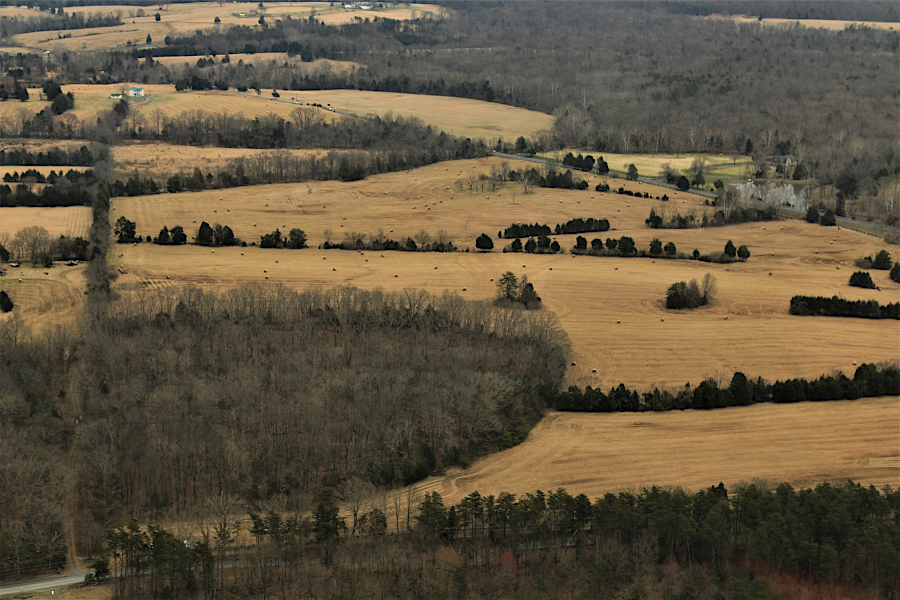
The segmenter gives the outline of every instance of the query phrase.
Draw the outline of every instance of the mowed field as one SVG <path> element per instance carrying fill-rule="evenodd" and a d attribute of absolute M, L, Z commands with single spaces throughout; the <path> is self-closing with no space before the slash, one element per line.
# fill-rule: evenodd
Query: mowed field
<path fill-rule="evenodd" d="M 477 461 L 468 470 L 454 469 L 443 476 L 432 477 L 414 486 L 421 493 L 438 491 L 446 503 L 456 503 L 476 490 L 483 496 L 507 492 L 519 495 L 541 489 L 549 492 L 563 487 L 572 495 L 583 493 L 593 500 L 608 492 L 640 492 L 644 487 L 669 486 L 695 491 L 723 482 L 730 491 L 740 483 L 765 482 L 775 485 L 785 481 L 796 487 L 812 487 L 824 481 L 839 482 L 850 480 L 863 484 L 900 486 L 900 449 L 897 444 L 900 427 L 900 397 L 887 397 L 847 401 L 782 405 L 767 404 L 705 411 L 599 414 L 551 413 L 541 421 L 523 444 Z"/>
<path fill-rule="evenodd" d="M 313 2 L 292 2 L 266 3 L 264 11 L 251 15 L 250 11 L 259 9 L 249 4 L 236 5 L 216 2 L 197 2 L 169 5 L 166 10 L 159 10 L 154 6 L 142 7 L 143 16 L 138 16 L 140 7 L 123 5 L 67 7 L 67 13 L 91 13 L 120 14 L 123 25 L 71 30 L 65 32 L 68 37 L 59 40 L 55 32 L 36 32 L 14 35 L 11 41 L 18 46 L 51 51 L 61 47 L 70 50 L 95 50 L 122 47 L 130 44 L 144 46 L 148 34 L 159 44 L 166 35 L 215 28 L 215 18 L 220 18 L 221 26 L 236 25 L 254 26 L 262 14 L 270 23 L 283 17 L 306 18 L 314 14 L 320 22 L 331 25 L 351 22 L 356 18 L 371 19 L 375 17 L 405 20 L 441 15 L 446 10 L 435 5 L 413 4 L 391 9 L 363 10 L 346 10 L 339 4 L 335 7 Z M 41 11 L 5 7 L 0 10 L 0 15 L 22 17 L 41 16 Z M 162 19 L 158 23 L 154 16 L 158 11 Z"/>
<path fill-rule="evenodd" d="M 384 115 L 390 113 L 407 117 L 415 117 L 448 133 L 458 136 L 493 140 L 499 137 L 513 140 L 520 136 L 529 137 L 552 127 L 553 117 L 547 114 L 501 104 L 461 98 L 352 90 L 280 91 L 279 102 L 272 98 L 270 90 L 261 90 L 261 94 L 214 91 L 176 92 L 173 85 L 141 85 L 148 96 L 131 100 L 131 108 L 145 116 L 144 127 L 152 126 L 148 119 L 156 108 L 169 117 L 195 110 L 217 113 L 239 114 L 251 118 L 274 114 L 287 119 L 298 106 L 291 102 L 295 98 L 301 105 L 318 103 L 363 116 L 371 114 Z M 109 95 L 130 88 L 132 84 L 84 85 L 62 85 L 63 92 L 73 92 L 76 106 L 61 118 L 95 119 L 102 111 L 110 110 L 120 100 L 113 100 Z M 0 119 L 13 121 L 24 110 L 30 117 L 50 105 L 40 99 L 41 89 L 29 89 L 30 99 L 26 102 L 11 101 L 0 103 Z M 319 108 L 320 118 L 331 120 L 348 118 Z"/>
<path fill-rule="evenodd" d="M 30 226 L 41 226 L 48 230 L 52 238 L 60 235 L 75 236 L 86 236 L 90 227 L 91 213 L 91 208 L 86 206 L 74 206 L 72 207 L 0 207 L 0 235 L 8 235 L 11 239 L 17 231 Z M 43 172 L 54 169 L 54 167 L 24 167 L 24 169 L 35 168 Z M 73 168 L 78 169 L 80 167 L 62 167 L 66 169 Z M 15 171 L 15 168 L 7 168 Z"/>
<path fill-rule="evenodd" d="M 467 169 L 485 173 L 498 159 L 444 163 L 405 173 L 383 174 L 358 183 L 325 182 L 115 199 L 111 219 L 123 215 L 136 222 L 140 235 L 156 235 L 162 226 L 182 225 L 193 236 L 200 221 L 227 224 L 248 243 L 275 229 L 304 228 L 314 246 L 324 241 L 324 229 L 331 229 L 333 242 L 341 240 L 345 232 L 375 233 L 378 229 L 398 240 L 424 229 L 435 237 L 440 229 L 460 246 L 474 246 L 473 239 L 483 232 L 493 235 L 513 222 L 558 223 L 576 217 L 608 218 L 615 231 L 585 237 L 633 236 L 639 248 L 646 248 L 653 237 L 672 242 L 682 251 L 720 252 L 728 239 L 748 246 L 753 256 L 747 263 L 727 265 L 680 261 L 499 253 L 500 240 L 492 253 L 431 253 L 264 250 L 257 248 L 169 248 L 146 244 L 118 248 L 115 259 L 130 271 L 115 284 L 123 292 L 179 285 L 226 287 L 247 283 L 280 283 L 297 289 L 351 285 L 366 289 L 422 288 L 435 293 L 456 292 L 469 299 L 491 299 L 496 293 L 495 281 L 505 270 L 527 276 L 570 337 L 574 349 L 568 381 L 582 385 L 677 386 L 739 371 L 768 379 L 817 376 L 839 369 L 852 374 L 855 362 L 896 360 L 900 353 L 897 322 L 788 316 L 789 299 L 798 293 L 897 302 L 900 287 L 879 270 L 871 273 L 881 290 L 863 290 L 847 286 L 853 260 L 889 247 L 877 239 L 852 231 L 791 221 L 694 230 L 648 230 L 643 223 L 655 201 L 589 191 L 540 190 L 524 197 L 518 187 L 489 195 L 458 192 L 454 184 Z M 716 276 L 719 290 L 712 306 L 689 312 L 665 310 L 662 300 L 670 283 L 702 277 L 708 272 Z M 688 210 L 698 198 L 683 193 L 668 203 L 669 209 Z M 557 237 L 565 249 L 574 245 L 574 235 Z M 653 186 L 631 184 L 635 188 L 659 191 Z"/>
<path fill-rule="evenodd" d="M 235 64 L 239 62 L 256 65 L 269 63 L 276 60 L 279 65 L 287 64 L 298 70 L 300 74 L 311 74 L 327 70 L 338 73 L 345 73 L 363 66 L 359 63 L 348 61 L 341 61 L 321 58 L 308 62 L 303 62 L 299 56 L 290 56 L 286 53 L 279 52 L 249 54 L 241 53 L 228 55 L 230 62 Z M 194 66 L 200 58 L 213 59 L 219 64 L 224 56 L 211 56 L 190 55 L 186 56 L 174 56 L 153 58 L 155 62 L 171 67 L 189 65 Z"/>
<path fill-rule="evenodd" d="M 663 164 L 668 163 L 670 167 L 681 172 L 685 172 L 690 168 L 693 161 L 699 157 L 705 159 L 707 172 L 706 178 L 711 186 L 713 178 L 720 177 L 724 180 L 734 179 L 743 175 L 745 167 L 752 159 L 748 156 L 740 156 L 735 159 L 728 155 L 710 154 L 706 153 L 686 154 L 637 154 L 598 152 L 589 150 L 571 149 L 566 149 L 558 152 L 541 154 L 543 157 L 561 162 L 567 151 L 574 154 L 591 155 L 596 159 L 601 156 L 606 160 L 610 170 L 620 173 L 626 173 L 629 165 L 634 164 L 641 177 L 657 177 Z"/>
<path fill-rule="evenodd" d="M 273 151 L 272 150 L 237 148 L 182 146 L 158 142 L 130 142 L 112 147 L 112 156 L 115 169 L 124 177 L 128 176 L 136 170 L 144 177 L 150 175 L 160 177 L 182 172 L 192 173 L 194 168 L 198 168 L 204 173 L 214 173 L 233 159 L 241 157 L 248 157 Z M 287 151 L 296 156 L 315 156 L 327 154 L 331 150 L 305 150 L 293 149 Z M 342 153 L 338 150 L 333 152 Z"/>
<path fill-rule="evenodd" d="M 760 21 L 758 17 L 744 16 L 719 16 L 701 17 L 706 18 L 728 19 L 740 23 L 758 23 L 771 26 L 783 26 L 798 25 L 810 28 L 820 28 L 839 31 L 852 26 L 889 30 L 900 30 L 900 23 L 894 22 L 861 21 L 845 20 L 810 19 L 765 18 Z"/>

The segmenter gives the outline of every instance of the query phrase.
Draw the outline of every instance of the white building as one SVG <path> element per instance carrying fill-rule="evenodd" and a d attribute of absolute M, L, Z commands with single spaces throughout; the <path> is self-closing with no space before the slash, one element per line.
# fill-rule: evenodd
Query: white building
<path fill-rule="evenodd" d="M 130 97 L 143 97 L 145 94 L 143 87 L 133 87 L 126 93 Z"/>

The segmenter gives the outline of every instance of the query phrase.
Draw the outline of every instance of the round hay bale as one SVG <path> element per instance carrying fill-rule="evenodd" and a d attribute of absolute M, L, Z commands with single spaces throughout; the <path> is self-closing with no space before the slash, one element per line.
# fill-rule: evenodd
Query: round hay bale
<path fill-rule="evenodd" d="M 464 292 L 468 290 L 466 288 L 462 288 L 462 292 L 463 290 Z"/>
<path fill-rule="evenodd" d="M 665 322 L 665 319 L 663 318 L 660 319 L 661 322 Z"/>
<path fill-rule="evenodd" d="M 266 274 L 265 279 L 267 279 L 268 281 L 269 277 L 268 274 L 267 276 Z"/>
<path fill-rule="evenodd" d="M 279 260 L 275 260 L 275 263 L 278 264 L 279 262 Z"/>
<path fill-rule="evenodd" d="M 333 271 L 336 271 L 336 268 L 333 268 Z"/>
<path fill-rule="evenodd" d="M 857 361 L 853 361 L 853 365 L 857 365 Z"/>
<path fill-rule="evenodd" d="M 728 320 L 728 316 L 726 315 L 724 318 L 724 320 Z"/>
<path fill-rule="evenodd" d="M 398 275 L 396 274 L 393 276 L 396 278 L 398 278 Z"/>
<path fill-rule="evenodd" d="M 267 269 L 264 269 L 264 273 L 267 273 Z"/>
<path fill-rule="evenodd" d="M 553 269 L 554 268 L 550 267 L 549 270 L 552 271 Z"/>
<path fill-rule="evenodd" d="M 771 276 L 774 274 L 771 272 L 769 272 L 768 275 Z"/>
<path fill-rule="evenodd" d="M 211 253 L 215 253 L 215 250 L 211 250 Z"/>
<path fill-rule="evenodd" d="M 618 320 L 617 319 L 616 324 L 621 324 L 621 322 L 622 321 Z"/>
<path fill-rule="evenodd" d="M 618 271 L 618 267 L 615 267 L 614 270 L 617 271 Z"/>
<path fill-rule="evenodd" d="M 242 255 L 240 256 L 244 256 L 244 252 L 239 253 Z"/>
<path fill-rule="evenodd" d="M 761 228 L 763 229 L 764 232 L 766 229 L 766 227 Z"/>
<path fill-rule="evenodd" d="M 597 370 L 595 367 L 593 370 L 592 368 L 592 373 L 596 373 L 597 371 Z"/>
<path fill-rule="evenodd" d="M 571 362 L 571 366 L 577 366 L 575 362 L 573 362 L 575 361 Z"/>
<path fill-rule="evenodd" d="M 437 270 L 439 268 L 436 266 L 435 265 L 434 270 Z"/>
<path fill-rule="evenodd" d="M 524 268 L 526 268 L 526 265 L 524 264 L 521 266 Z"/>

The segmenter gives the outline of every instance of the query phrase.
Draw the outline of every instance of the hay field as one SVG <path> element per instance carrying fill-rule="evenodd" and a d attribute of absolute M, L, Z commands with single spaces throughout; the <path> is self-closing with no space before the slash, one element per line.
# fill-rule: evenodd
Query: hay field
<path fill-rule="evenodd" d="M 83 273 L 85 265 L 69 267 L 57 263 L 54 267 L 47 269 L 41 267 L 33 268 L 27 263 L 18 268 L 8 268 L 7 273 L 0 281 L 0 287 L 7 292 L 14 305 L 14 310 L 9 313 L 0 314 L 0 323 L 18 317 L 28 327 L 37 332 L 46 330 L 58 325 L 73 325 L 80 314 L 83 303 L 83 291 L 85 284 Z"/>
<path fill-rule="evenodd" d="M 248 157 L 262 153 L 270 152 L 272 150 L 236 148 L 181 146 L 160 142 L 128 142 L 112 147 L 113 163 L 116 171 L 124 176 L 131 174 L 136 168 L 144 176 L 153 175 L 159 177 L 166 176 L 184 171 L 191 173 L 196 166 L 205 174 L 209 172 L 213 173 L 234 158 Z M 324 155 L 330 150 L 302 150 L 294 149 L 287 151 L 296 156 Z"/>
<path fill-rule="evenodd" d="M 646 229 L 642 223 L 656 201 L 585 191 L 544 190 L 513 200 L 508 191 L 490 198 L 445 189 L 467 168 L 486 171 L 494 159 L 434 165 L 408 173 L 383 174 L 361 182 L 326 182 L 114 199 L 112 218 L 123 215 L 136 222 L 140 235 L 155 235 L 162 226 L 183 225 L 192 236 L 201 220 L 228 225 L 248 243 L 275 229 L 303 228 L 314 246 L 322 242 L 327 227 L 339 241 L 345 231 L 376 232 L 379 228 L 396 240 L 425 228 L 433 237 L 441 229 L 460 246 L 470 245 L 481 232 L 492 234 L 514 221 L 555 223 L 575 217 L 607 217 L 615 229 L 599 237 L 630 235 L 644 249 L 653 237 L 674 242 L 681 251 L 719 252 L 729 238 L 750 248 L 752 257 L 746 264 L 720 265 L 683 261 L 514 254 L 495 252 L 439 254 L 389 252 L 360 254 L 346 251 L 176 248 L 147 245 L 122 247 L 119 262 L 131 272 L 115 284 L 123 292 L 174 285 L 231 286 L 246 283 L 281 283 L 297 289 L 351 285 L 364 289 L 421 287 L 432 292 L 455 291 L 467 298 L 490 299 L 496 294 L 494 279 L 507 270 L 526 275 L 572 339 L 574 367 L 569 369 L 569 382 L 585 385 L 675 386 L 737 371 L 766 378 L 815 377 L 836 369 L 853 372 L 853 362 L 896 360 L 900 353 L 897 322 L 789 316 L 787 312 L 791 296 L 805 294 L 897 301 L 899 286 L 889 280 L 886 272 L 871 271 L 881 291 L 851 288 L 846 284 L 856 258 L 890 247 L 866 234 L 792 221 L 676 231 Z M 708 272 L 717 276 L 719 289 L 714 305 L 691 312 L 666 311 L 662 303 L 667 286 L 674 282 L 702 277 Z M 697 200 L 695 196 L 679 195 L 669 205 Z M 558 236 L 565 249 L 573 245 L 575 236 Z"/>
<path fill-rule="evenodd" d="M 86 236 L 90 227 L 91 213 L 91 208 L 86 206 L 75 206 L 71 207 L 0 207 L 0 235 L 14 236 L 16 232 L 24 228 L 35 225 L 45 227 L 53 238 L 60 235 L 75 236 Z M 50 170 L 55 167 L 24 167 Z"/>
<path fill-rule="evenodd" d="M 352 90 L 316 90 L 318 91 L 284 92 L 285 96 L 296 97 L 301 103 L 316 102 L 359 115 L 391 113 L 407 117 L 414 116 L 453 135 L 491 140 L 501 137 L 507 140 L 514 140 L 520 136 L 532 136 L 540 131 L 551 130 L 554 119 L 552 115 L 496 103 L 452 97 Z"/>
<path fill-rule="evenodd" d="M 309 62 L 302 62 L 299 56 L 290 56 L 286 53 L 280 52 L 248 54 L 242 53 L 229 55 L 230 61 L 236 64 L 240 61 L 246 64 L 267 64 L 273 60 L 281 64 L 287 63 L 293 68 L 297 69 L 300 74 L 315 73 L 326 70 L 338 73 L 350 72 L 363 66 L 359 63 L 351 61 L 343 61 L 320 58 Z M 194 66 L 200 58 L 213 58 L 217 62 L 221 62 L 222 56 L 213 57 L 209 56 L 191 55 L 193 56 L 174 56 L 153 58 L 155 62 L 171 67 L 189 65 Z"/>
<path fill-rule="evenodd" d="M 166 35 L 189 32 L 217 27 L 214 21 L 218 17 L 222 26 L 233 25 L 255 26 L 261 14 L 270 22 L 288 16 L 292 18 L 307 18 L 314 13 L 321 22 L 332 25 L 350 22 L 356 18 L 372 18 L 377 17 L 401 20 L 439 15 L 445 10 L 435 5 L 417 4 L 391 9 L 363 10 L 346 10 L 339 5 L 334 7 L 312 2 L 291 2 L 267 3 L 258 16 L 249 13 L 257 7 L 249 5 L 223 5 L 217 2 L 195 2 L 171 5 L 161 12 L 155 6 L 141 7 L 123 5 L 67 7 L 67 12 L 74 13 L 82 12 L 120 14 L 123 24 L 117 26 L 68 30 L 64 33 L 69 37 L 59 39 L 56 32 L 33 32 L 12 36 L 11 41 L 16 46 L 51 51 L 61 47 L 73 51 L 86 51 L 124 47 L 129 43 L 143 47 L 148 33 L 158 45 Z M 37 16 L 39 11 L 16 11 L 14 16 Z M 0 10 L 0 15 L 14 15 L 5 7 Z M 156 22 L 154 16 L 159 11 L 162 20 Z M 138 10 L 142 10 L 144 16 L 138 16 Z"/>
<path fill-rule="evenodd" d="M 557 152 L 545 153 L 539 156 L 561 162 L 567 152 L 571 152 L 576 155 L 591 155 L 596 158 L 602 156 L 606 160 L 610 170 L 619 173 L 626 173 L 629 164 L 635 164 L 641 177 L 657 177 L 662 164 L 667 163 L 674 169 L 684 172 L 689 169 L 693 161 L 697 156 L 705 159 L 708 173 L 706 177 L 710 184 L 715 177 L 730 178 L 742 177 L 745 167 L 752 159 L 748 156 L 739 156 L 735 162 L 730 155 L 702 153 L 690 154 L 644 154 L 599 152 L 580 149 L 566 149 Z"/>
<path fill-rule="evenodd" d="M 547 492 L 562 487 L 572 494 L 584 493 L 592 500 L 608 492 L 635 491 L 654 485 L 680 487 L 693 492 L 723 482 L 730 491 L 737 484 L 763 480 L 773 484 L 787 482 L 797 487 L 809 487 L 825 481 L 841 482 L 849 479 L 867 485 L 900 485 L 900 453 L 896 439 L 900 423 L 900 397 L 889 397 L 849 401 L 779 405 L 768 404 L 704 411 L 675 411 L 662 413 L 602 414 L 551 413 L 534 429 L 523 444 L 477 461 L 467 470 L 454 469 L 443 476 L 432 477 L 414 486 L 422 492 L 439 491 L 446 504 L 457 502 L 476 490 L 484 496 L 506 492 L 522 494 L 541 489 Z"/>
<path fill-rule="evenodd" d="M 277 101 L 272 98 L 270 89 L 261 89 L 261 94 L 214 91 L 176 92 L 172 84 L 142 85 L 148 96 L 131 100 L 131 108 L 147 117 L 157 109 L 170 116 L 197 110 L 220 113 L 239 114 L 251 118 L 275 114 L 287 119 L 298 106 L 291 102 L 294 98 L 301 104 L 320 103 L 361 115 L 391 113 L 408 117 L 415 117 L 453 135 L 491 140 L 498 138 L 513 139 L 521 135 L 530 136 L 552 127 L 553 116 L 542 113 L 505 105 L 461 98 L 352 90 L 280 91 L 281 96 Z M 62 116 L 73 115 L 81 120 L 93 119 L 106 110 L 110 110 L 119 101 L 109 98 L 110 94 L 130 88 L 132 84 L 76 85 L 62 85 L 63 92 L 73 92 L 76 107 Z M 22 110 L 34 115 L 50 104 L 39 99 L 40 89 L 32 89 L 28 102 L 0 102 L 0 119 L 14 121 Z M 331 120 L 348 118 L 319 108 L 321 118 Z"/>
<path fill-rule="evenodd" d="M 900 22 L 888 22 L 841 20 L 807 19 L 765 18 L 760 21 L 758 17 L 748 16 L 733 16 L 711 15 L 707 17 L 700 17 L 705 18 L 727 19 L 741 24 L 756 23 L 771 26 L 785 26 L 798 25 L 809 28 L 819 28 L 839 31 L 852 26 L 889 30 L 900 30 Z"/>

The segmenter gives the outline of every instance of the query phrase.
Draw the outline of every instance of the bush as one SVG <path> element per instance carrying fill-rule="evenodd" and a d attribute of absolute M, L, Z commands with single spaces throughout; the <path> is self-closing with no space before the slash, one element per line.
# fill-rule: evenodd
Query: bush
<path fill-rule="evenodd" d="M 5 313 L 12 311 L 14 307 L 13 303 L 6 292 L 0 289 L 0 312 Z"/>
<path fill-rule="evenodd" d="M 819 212 L 816 206 L 810 204 L 806 214 L 805 220 L 810 223 L 819 223 L 820 217 Z"/>
<path fill-rule="evenodd" d="M 857 271 L 850 276 L 849 285 L 851 286 L 869 289 L 875 289 L 876 287 L 869 273 L 864 271 Z"/>
<path fill-rule="evenodd" d="M 835 226 L 836 224 L 835 212 L 831 209 L 827 209 L 820 219 L 820 225 L 827 226 Z"/>
<path fill-rule="evenodd" d="M 890 270 L 892 266 L 892 258 L 890 253 L 885 250 L 881 250 L 876 254 L 875 258 L 872 262 L 872 268 L 879 270 Z"/>
<path fill-rule="evenodd" d="M 891 269 L 889 276 L 891 280 L 895 282 L 900 283 L 900 263 L 895 263 Z"/>
<path fill-rule="evenodd" d="M 492 239 L 487 234 L 483 233 L 476 239 L 476 247 L 483 252 L 486 252 L 492 250 L 494 246 Z"/>

